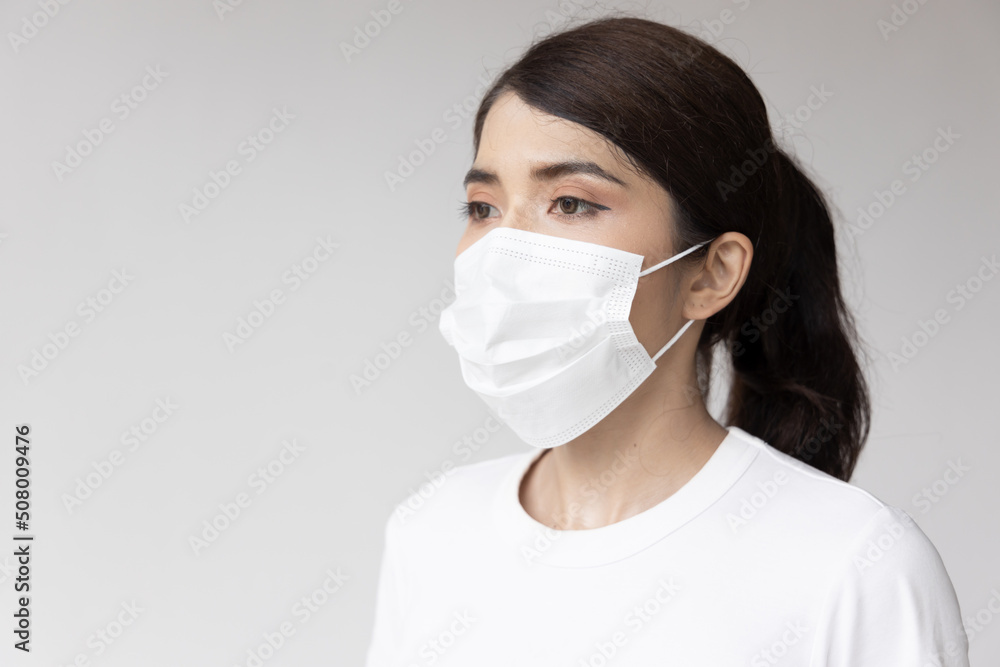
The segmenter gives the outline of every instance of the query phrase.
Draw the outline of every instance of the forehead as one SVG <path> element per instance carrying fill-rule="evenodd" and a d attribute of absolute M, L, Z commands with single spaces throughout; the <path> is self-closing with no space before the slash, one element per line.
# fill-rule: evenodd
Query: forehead
<path fill-rule="evenodd" d="M 508 91 L 499 96 L 490 109 L 484 122 L 475 163 L 495 160 L 505 156 L 512 158 L 552 161 L 576 158 L 584 158 L 598 162 L 608 171 L 622 172 L 612 147 L 604 137 L 577 123 L 550 114 L 530 106 L 512 92 Z"/>

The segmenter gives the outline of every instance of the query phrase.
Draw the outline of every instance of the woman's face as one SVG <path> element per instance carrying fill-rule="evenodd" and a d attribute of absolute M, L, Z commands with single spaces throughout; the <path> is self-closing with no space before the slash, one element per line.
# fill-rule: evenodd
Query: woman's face
<path fill-rule="evenodd" d="M 670 238 L 673 227 L 672 206 L 668 193 L 658 184 L 622 165 L 603 137 L 582 126 L 531 108 L 509 91 L 495 101 L 484 122 L 478 153 L 466 179 L 467 201 L 472 204 L 467 226 L 458 246 L 458 255 L 494 227 L 509 227 L 608 246 L 644 256 L 643 270 L 681 251 L 671 248 Z M 678 289 L 680 264 L 671 264 L 641 278 L 629 319 L 637 336 L 652 355 L 682 326 L 681 305 L 674 303 Z"/>

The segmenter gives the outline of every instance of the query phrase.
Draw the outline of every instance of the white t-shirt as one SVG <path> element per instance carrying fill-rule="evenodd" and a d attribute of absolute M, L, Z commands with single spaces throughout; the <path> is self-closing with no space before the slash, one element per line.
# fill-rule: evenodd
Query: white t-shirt
<path fill-rule="evenodd" d="M 401 502 L 387 521 L 374 627 L 365 667 L 458 666 L 619 667 L 675 665 L 679 667 L 968 667 L 968 641 L 954 588 L 937 550 L 906 512 L 783 453 L 732 425 L 717 451 L 682 488 L 652 508 L 616 523 L 594 529 L 557 531 L 533 519 L 520 504 L 518 493 L 523 475 L 544 450 L 537 449 L 455 468 L 432 493 Z M 593 480 L 584 497 L 610 482 L 616 466 L 603 479 Z"/>

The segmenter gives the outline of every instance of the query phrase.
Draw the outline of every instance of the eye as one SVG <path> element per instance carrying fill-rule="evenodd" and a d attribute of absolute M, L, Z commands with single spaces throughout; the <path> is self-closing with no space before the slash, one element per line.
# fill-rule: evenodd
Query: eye
<path fill-rule="evenodd" d="M 609 207 L 599 205 L 576 197 L 564 196 L 551 200 L 561 215 L 572 216 L 589 217 L 596 214 L 598 210 L 608 210 Z"/>
<path fill-rule="evenodd" d="M 484 202 L 479 201 L 463 202 L 460 201 L 459 212 L 460 216 L 464 219 L 481 220 L 488 218 L 489 209 L 496 211 L 496 208 Z"/>

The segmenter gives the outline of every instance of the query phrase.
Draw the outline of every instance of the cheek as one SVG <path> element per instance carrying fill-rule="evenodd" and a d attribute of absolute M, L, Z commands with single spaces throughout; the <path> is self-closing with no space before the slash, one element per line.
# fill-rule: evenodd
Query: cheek
<path fill-rule="evenodd" d="M 466 229 L 459 241 L 455 256 L 456 258 L 476 241 L 483 236 L 486 231 L 476 230 L 469 226 Z"/>
<path fill-rule="evenodd" d="M 673 310 L 671 286 L 663 275 L 657 276 L 658 271 L 640 278 L 629 315 L 629 320 L 638 339 L 649 348 L 658 342 L 661 346 L 673 333 L 666 331 L 672 318 Z"/>

